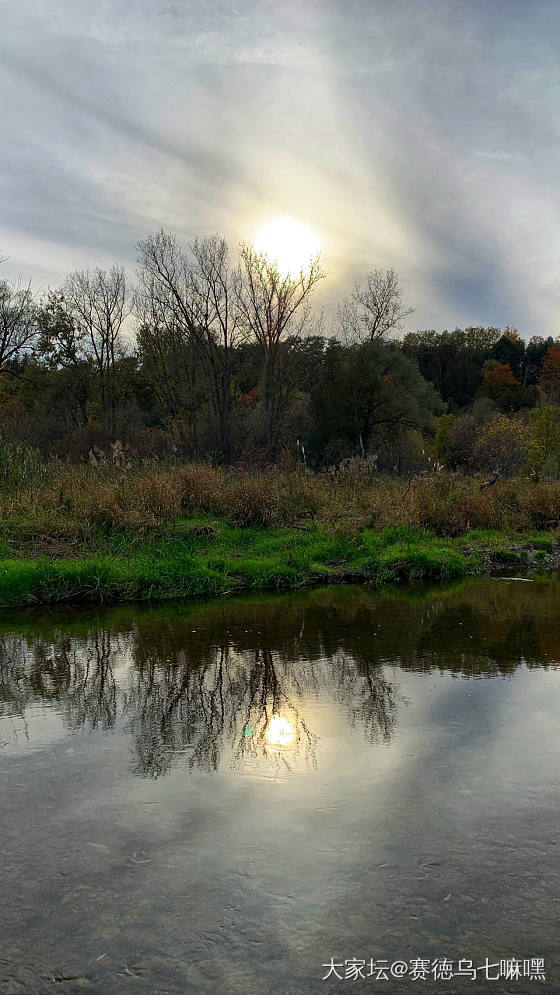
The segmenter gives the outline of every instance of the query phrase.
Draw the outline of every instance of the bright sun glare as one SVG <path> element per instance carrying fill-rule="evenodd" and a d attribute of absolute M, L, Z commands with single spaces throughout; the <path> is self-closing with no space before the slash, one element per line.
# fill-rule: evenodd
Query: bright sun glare
<path fill-rule="evenodd" d="M 292 724 L 285 718 L 277 714 L 273 714 L 269 721 L 266 733 L 266 739 L 268 744 L 275 749 L 284 749 L 290 747 L 294 741 L 295 735 Z"/>
<path fill-rule="evenodd" d="M 272 262 L 276 263 L 280 272 L 283 276 L 287 275 L 296 276 L 309 265 L 311 259 L 317 255 L 320 250 L 319 240 L 310 227 L 289 217 L 275 219 L 263 226 L 257 233 L 254 244 L 257 251 L 264 254 Z"/>

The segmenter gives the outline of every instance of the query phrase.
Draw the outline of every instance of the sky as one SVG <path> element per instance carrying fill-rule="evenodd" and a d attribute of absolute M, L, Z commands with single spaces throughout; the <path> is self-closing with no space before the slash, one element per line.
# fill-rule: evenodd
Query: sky
<path fill-rule="evenodd" d="M 0 248 L 7 259 L 0 271 L 3 278 L 30 277 L 38 290 L 59 285 L 69 271 L 122 262 L 133 276 L 139 239 L 163 227 L 188 242 L 198 235 L 219 232 L 233 245 L 255 238 L 261 226 L 278 216 L 290 215 L 317 232 L 327 275 L 316 295 L 317 306 L 334 316 L 337 302 L 373 267 L 397 269 L 407 305 L 415 308 L 406 328 L 450 328 L 472 325 L 515 325 L 523 335 L 560 333 L 560 62 L 560 4 L 555 0 L 202 0 L 0 0 L 0 91 L 2 103 L 0 155 Z"/>

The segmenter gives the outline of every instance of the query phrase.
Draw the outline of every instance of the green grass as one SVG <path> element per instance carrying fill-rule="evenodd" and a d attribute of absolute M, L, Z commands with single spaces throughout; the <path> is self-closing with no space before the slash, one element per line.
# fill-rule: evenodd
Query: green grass
<path fill-rule="evenodd" d="M 446 580 L 484 572 L 499 564 L 541 562 L 554 543 L 546 533 L 509 534 L 477 531 L 458 538 L 441 538 L 428 530 L 402 525 L 376 531 L 366 528 L 347 538 L 327 533 L 319 524 L 304 528 L 282 527 L 268 529 L 256 526 L 238 528 L 201 514 L 183 517 L 149 535 L 106 527 L 100 530 L 70 556 L 15 556 L 0 547 L 0 606 L 65 602 L 88 603 L 204 597 L 244 590 L 283 589 L 350 579 L 380 584 L 417 580 Z"/>

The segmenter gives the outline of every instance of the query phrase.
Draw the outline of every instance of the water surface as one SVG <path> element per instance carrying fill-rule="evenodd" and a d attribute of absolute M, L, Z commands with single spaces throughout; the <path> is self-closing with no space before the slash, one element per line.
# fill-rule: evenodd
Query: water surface
<path fill-rule="evenodd" d="M 559 992 L 560 845 L 559 841 L 560 581 L 552 576 L 527 583 L 508 579 L 479 580 L 449 588 L 392 593 L 346 587 L 284 596 L 224 601 L 202 606 L 131 607 L 83 612 L 4 615 L 0 632 L 0 785 L 2 793 L 0 888 L 0 993 L 236 993 L 348 991 L 381 992 Z M 375 977 L 381 963 L 443 958 L 472 960 L 474 967 L 507 959 L 545 958 L 546 981 L 449 978 Z M 365 962 L 362 980 L 352 981 L 352 959 Z M 338 967 L 324 982 L 331 958 Z"/>

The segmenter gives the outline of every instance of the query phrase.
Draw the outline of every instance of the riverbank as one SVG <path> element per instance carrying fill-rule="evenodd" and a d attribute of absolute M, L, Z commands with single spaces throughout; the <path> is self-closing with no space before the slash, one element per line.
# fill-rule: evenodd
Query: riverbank
<path fill-rule="evenodd" d="M 253 472 L 200 465 L 135 464 L 119 460 L 77 465 L 47 463 L 11 468 L 0 489 L 0 606 L 69 602 L 86 603 L 204 597 L 239 591 L 284 589 L 347 581 L 383 584 L 429 579 L 437 581 L 457 577 L 497 572 L 507 567 L 550 568 L 560 565 L 560 483 L 519 479 L 490 480 L 445 471 L 406 480 L 381 476 L 366 460 L 349 461 L 334 473 L 315 473 L 302 469 Z"/>
<path fill-rule="evenodd" d="M 545 569 L 560 567 L 560 538 L 556 532 L 531 531 L 517 534 L 477 530 L 458 537 L 439 537 L 428 530 L 402 525 L 381 530 L 363 529 L 355 534 L 342 536 L 329 533 L 321 526 L 264 528 L 259 526 L 236 528 L 221 520 L 201 515 L 184 517 L 168 525 L 156 535 L 148 536 L 121 530 L 106 530 L 90 537 L 73 556 L 19 555 L 0 559 L 0 606 L 14 606 L 65 603 L 105 603 L 219 596 L 241 591 L 293 589 L 320 584 L 359 582 L 381 585 L 422 580 L 445 580 L 458 577 L 496 573 L 508 568 Z"/>

